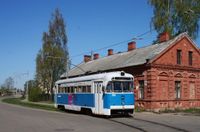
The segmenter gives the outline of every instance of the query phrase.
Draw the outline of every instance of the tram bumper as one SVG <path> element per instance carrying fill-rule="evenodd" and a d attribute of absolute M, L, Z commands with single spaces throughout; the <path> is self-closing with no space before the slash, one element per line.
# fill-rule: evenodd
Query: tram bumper
<path fill-rule="evenodd" d="M 111 115 L 118 114 L 133 114 L 134 110 L 134 105 L 126 105 L 122 106 L 112 106 L 110 107 Z"/>

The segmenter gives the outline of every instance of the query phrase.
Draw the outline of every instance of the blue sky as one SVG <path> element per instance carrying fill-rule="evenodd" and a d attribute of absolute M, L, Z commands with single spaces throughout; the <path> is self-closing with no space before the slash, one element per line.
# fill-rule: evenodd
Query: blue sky
<path fill-rule="evenodd" d="M 0 84 L 2 84 L 6 78 L 10 76 L 14 78 L 16 88 L 23 88 L 24 83 L 26 80 L 33 79 L 35 75 L 35 57 L 42 45 L 42 33 L 48 30 L 48 23 L 52 14 L 56 8 L 59 8 L 62 14 L 66 24 L 69 51 L 73 64 L 79 64 L 83 59 L 83 55 L 75 57 L 76 55 L 87 52 L 107 46 L 136 37 L 138 35 L 150 30 L 150 21 L 153 14 L 152 8 L 148 5 L 147 0 L 0 0 L 0 62 L 1 60 L 0 69 Z M 152 30 L 152 32 L 142 36 L 143 40 L 137 40 L 137 47 L 142 47 L 150 44 L 156 37 L 156 32 Z M 127 51 L 127 43 L 123 43 L 114 47 L 113 46 L 114 52 Z M 107 48 L 98 52 L 101 56 L 105 56 L 107 53 Z M 196 40 L 199 44 L 199 39 Z"/>

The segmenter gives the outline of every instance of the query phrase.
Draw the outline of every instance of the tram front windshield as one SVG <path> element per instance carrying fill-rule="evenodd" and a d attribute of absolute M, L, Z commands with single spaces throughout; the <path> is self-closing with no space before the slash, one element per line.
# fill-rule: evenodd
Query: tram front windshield
<path fill-rule="evenodd" d="M 106 92 L 131 92 L 133 89 L 133 82 L 131 81 L 112 81 L 108 82 L 106 89 Z"/>

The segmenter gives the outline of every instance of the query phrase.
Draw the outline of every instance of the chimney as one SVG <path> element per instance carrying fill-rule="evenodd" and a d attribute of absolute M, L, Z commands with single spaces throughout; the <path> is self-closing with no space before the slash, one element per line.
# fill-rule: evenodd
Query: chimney
<path fill-rule="evenodd" d="M 170 37 L 168 32 L 164 32 L 160 34 L 159 35 L 159 40 L 160 44 L 162 42 L 168 41 L 170 38 Z"/>
<path fill-rule="evenodd" d="M 84 61 L 85 63 L 91 61 L 91 56 L 89 55 L 84 55 Z"/>
<path fill-rule="evenodd" d="M 99 59 L 99 54 L 97 53 L 96 52 L 93 56 L 93 58 L 94 60 Z"/>
<path fill-rule="evenodd" d="M 136 42 L 134 41 L 130 42 L 128 44 L 128 51 L 132 51 L 132 50 L 136 49 Z"/>
<path fill-rule="evenodd" d="M 113 49 L 108 49 L 108 56 L 113 55 Z"/>

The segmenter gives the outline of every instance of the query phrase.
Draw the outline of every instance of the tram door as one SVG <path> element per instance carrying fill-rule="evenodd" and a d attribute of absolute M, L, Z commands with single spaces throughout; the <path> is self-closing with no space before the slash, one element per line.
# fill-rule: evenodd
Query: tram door
<path fill-rule="evenodd" d="M 103 82 L 101 81 L 97 81 L 95 82 L 94 83 L 95 100 L 95 113 L 98 114 L 102 114 L 103 112 L 103 90 L 102 92 Z"/>

